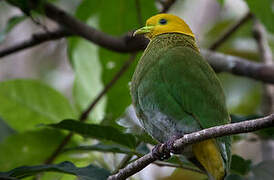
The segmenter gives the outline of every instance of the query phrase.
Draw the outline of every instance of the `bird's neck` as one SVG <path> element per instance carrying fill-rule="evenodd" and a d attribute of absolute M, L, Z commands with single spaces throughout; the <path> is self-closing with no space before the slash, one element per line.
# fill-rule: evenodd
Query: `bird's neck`
<path fill-rule="evenodd" d="M 155 37 L 151 40 L 147 49 L 149 49 L 153 47 L 153 49 L 160 49 L 158 50 L 168 49 L 175 46 L 182 46 L 191 48 L 196 51 L 199 52 L 199 50 L 196 44 L 195 39 L 195 38 L 191 36 L 178 33 L 165 33 L 167 34 L 162 34 Z"/>

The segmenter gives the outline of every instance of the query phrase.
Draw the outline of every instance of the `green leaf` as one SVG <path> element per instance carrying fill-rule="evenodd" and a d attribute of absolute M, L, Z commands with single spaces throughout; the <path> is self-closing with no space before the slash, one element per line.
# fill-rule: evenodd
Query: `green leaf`
<path fill-rule="evenodd" d="M 251 164 L 251 160 L 246 160 L 241 157 L 237 155 L 233 155 L 232 157 L 231 164 L 231 172 L 236 174 L 245 175 L 250 171 Z"/>
<path fill-rule="evenodd" d="M 98 56 L 98 47 L 95 45 L 81 38 L 72 37 L 74 38 L 69 38 L 68 50 L 69 56 L 75 72 L 75 77 L 73 91 L 74 99 L 76 104 L 78 108 L 82 111 L 86 110 L 87 108 L 102 90 L 105 87 L 101 79 L 102 74 L 102 70 L 101 63 Z M 89 115 L 89 119 L 96 123 L 100 122 L 103 119 L 105 111 L 106 99 L 104 96 L 100 101 L 95 107 Z M 76 17 L 80 16 L 81 20 L 87 21 L 87 24 L 97 27 L 96 18 L 88 18 L 89 13 L 85 14 L 86 8 L 90 6 L 86 7 L 86 3 L 91 1 L 83 1 L 78 9 L 76 13 Z"/>
<path fill-rule="evenodd" d="M 106 126 L 94 124 L 89 124 L 81 122 L 74 120 L 64 120 L 60 122 L 60 123 L 47 125 L 48 126 L 61 129 L 69 130 L 82 135 L 85 136 L 97 139 L 102 140 L 112 141 L 119 144 L 132 148 L 136 147 L 136 141 L 134 136 L 130 134 L 123 133 L 117 129 L 110 126 Z"/>
<path fill-rule="evenodd" d="M 134 155 L 139 153 L 132 151 L 132 150 L 116 144 L 108 145 L 109 144 L 104 144 L 98 143 L 100 144 L 85 146 L 81 146 L 69 148 L 65 149 L 65 151 L 94 151 L 105 152 L 118 153 Z"/>
<path fill-rule="evenodd" d="M 273 4 L 273 0 L 246 0 L 247 3 L 249 7 L 251 12 L 255 14 L 257 18 L 259 18 L 261 21 L 265 26 L 267 30 L 273 33 L 274 33 L 274 25 L 273 21 L 274 17 Z"/>
<path fill-rule="evenodd" d="M 37 130 L 35 131 L 29 131 L 22 133 L 15 134 L 8 137 L 2 142 L 0 144 L 0 171 L 5 171 L 18 166 L 27 165 L 25 164 L 32 165 L 37 164 L 43 162 L 56 148 L 64 137 L 64 134 L 58 131 L 46 128 L 48 129 Z"/>
<path fill-rule="evenodd" d="M 75 101 L 80 110 L 83 111 L 85 110 L 103 89 L 103 83 L 101 80 L 101 76 L 102 70 L 101 65 L 98 58 L 98 48 L 94 45 L 82 39 L 75 38 L 70 40 L 70 46 L 73 46 L 73 48 L 70 48 L 71 58 L 73 65 L 74 65 L 75 77 L 73 93 Z M 105 108 L 105 98 L 102 98 L 99 103 L 98 103 L 90 114 L 88 119 L 92 119 L 92 122 L 99 122 L 103 119 Z"/>
<path fill-rule="evenodd" d="M 46 85 L 38 81 L 32 80 L 11 80 L 11 81 L 0 82 L 0 116 L 4 119 L 7 124 L 17 131 L 21 132 L 30 129 L 34 129 L 37 124 L 46 123 L 54 123 L 66 118 L 75 118 L 76 114 L 74 110 L 71 106 L 68 100 L 61 94 L 57 91 Z"/>
<path fill-rule="evenodd" d="M 252 167 L 251 172 L 252 176 L 251 176 L 250 180 L 273 180 L 274 174 L 274 170 L 273 172 L 274 166 L 274 160 L 270 160 L 268 161 L 264 161 Z"/>
<path fill-rule="evenodd" d="M 47 171 L 55 172 L 59 172 L 64 173 L 73 174 L 79 177 L 80 180 L 106 180 L 110 174 L 111 173 L 106 170 L 102 168 L 92 165 L 90 165 L 86 167 L 79 168 L 70 162 L 66 161 L 59 164 L 48 165 L 28 166 L 19 167 L 12 170 L 8 172 L 2 173 L 0 173 L 0 178 L 12 177 L 19 178 L 23 178 L 31 176 L 41 172 L 49 172 Z"/>
<path fill-rule="evenodd" d="M 8 21 L 5 27 L 0 33 L 0 43 L 4 40 L 6 35 L 17 25 L 21 22 L 26 19 L 26 16 L 18 15 L 11 17 Z"/>

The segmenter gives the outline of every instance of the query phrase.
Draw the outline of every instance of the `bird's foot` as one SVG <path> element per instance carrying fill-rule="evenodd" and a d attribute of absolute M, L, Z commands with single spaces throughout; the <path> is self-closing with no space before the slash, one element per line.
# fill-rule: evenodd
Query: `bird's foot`
<path fill-rule="evenodd" d="M 170 153 L 176 154 L 180 154 L 181 152 L 181 150 L 178 150 L 173 147 L 175 146 L 173 146 L 175 141 L 180 138 L 184 136 L 181 134 L 177 134 L 175 135 L 174 135 L 165 143 L 167 148 L 168 149 Z"/>
<path fill-rule="evenodd" d="M 155 146 L 152 150 L 152 155 L 157 159 L 162 161 L 170 158 L 171 154 L 170 156 L 170 151 L 168 149 L 166 145 L 166 143 L 162 144 L 159 144 Z"/>
<path fill-rule="evenodd" d="M 163 144 L 159 144 L 155 146 L 152 150 L 152 153 L 155 158 L 159 160 L 164 160 L 169 159 L 171 155 L 170 153 L 176 154 L 180 154 L 182 152 L 178 150 L 176 150 L 173 146 L 174 142 L 178 139 L 182 137 L 182 135 L 180 134 L 176 135 L 175 135 L 171 137 L 168 141 Z"/>

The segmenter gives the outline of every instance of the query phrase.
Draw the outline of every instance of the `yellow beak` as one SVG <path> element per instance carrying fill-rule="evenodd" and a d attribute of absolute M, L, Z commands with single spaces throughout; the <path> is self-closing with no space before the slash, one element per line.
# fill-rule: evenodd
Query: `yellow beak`
<path fill-rule="evenodd" d="M 145 26 L 141 28 L 136 30 L 133 35 L 134 36 L 138 34 L 146 34 L 151 32 L 154 27 L 155 26 Z"/>

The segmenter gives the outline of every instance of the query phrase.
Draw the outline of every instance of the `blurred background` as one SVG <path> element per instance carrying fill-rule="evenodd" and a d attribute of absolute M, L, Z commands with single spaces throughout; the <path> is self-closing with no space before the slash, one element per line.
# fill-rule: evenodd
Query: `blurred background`
<path fill-rule="evenodd" d="M 112 52 L 77 37 L 70 37 L 44 43 L 0 58 L 0 82 L 9 82 L 15 79 L 30 79 L 46 85 L 45 89 L 52 88 L 66 98 L 73 113 L 69 112 L 65 115 L 60 115 L 61 119 L 77 117 L 90 103 L 110 80 L 130 55 Z M 20 116 L 23 110 L 13 111 L 0 104 L 0 146 L 0 171 L 6 171 L 22 165 L 32 165 L 41 163 L 49 154 L 57 145 L 61 138 L 56 138 L 55 142 L 50 141 L 46 144 L 39 144 L 33 135 L 44 130 L 40 137 L 46 141 L 47 137 L 53 138 L 58 136 L 58 132 L 41 128 L 36 124 L 47 123 L 52 123 L 57 121 L 46 120 L 36 121 L 24 129 L 24 124 L 11 120 Z M 81 20 L 102 31 L 114 35 L 122 35 L 145 24 L 145 19 L 158 12 L 162 7 L 159 1 L 148 1 L 140 0 L 141 8 L 141 21 L 136 18 L 136 4 L 135 0 L 101 1 L 59 0 L 52 3 Z M 207 48 L 232 25 L 249 11 L 248 3 L 243 0 L 225 0 L 221 1 L 207 0 L 178 0 L 171 7 L 168 12 L 183 18 L 189 25 L 195 34 L 200 48 Z M 257 117 L 267 113 L 264 109 L 264 84 L 255 80 L 226 73 L 219 73 L 218 75 L 224 88 L 229 112 L 240 117 Z M 22 11 L 4 1 L 0 1 L 0 50 L 21 42 L 30 38 L 32 34 L 45 31 L 45 26 L 50 31 L 58 27 L 54 22 L 41 15 L 34 15 L 33 19 L 25 16 Z M 129 83 L 137 61 L 131 67 L 98 104 L 89 116 L 88 123 L 98 123 L 109 125 L 118 126 L 115 122 L 119 121 L 128 107 L 131 103 L 129 92 Z M 249 160 L 255 165 L 265 160 L 274 160 L 274 147 L 272 131 L 255 134 L 251 133 L 235 136 L 232 151 L 244 159 Z M 244 58 L 253 61 L 260 61 L 257 44 L 253 36 L 253 24 L 251 20 L 243 25 L 226 41 L 218 48 L 218 52 Z M 61 154 L 55 162 L 60 162 L 64 160 L 69 160 L 80 166 L 84 166 L 92 162 L 108 169 L 113 170 L 117 165 L 124 155 L 120 154 L 92 152 L 94 151 L 74 152 Z M 187 179 L 188 173 L 186 170 L 183 174 L 174 171 L 175 168 L 151 165 L 133 177 L 137 179 Z M 76 135 L 71 145 L 93 144 L 94 140 L 87 139 Z M 50 179 L 74 179 L 74 176 L 49 173 L 41 178 Z M 273 53 L 274 49 L 274 39 L 273 32 L 266 27 L 268 43 Z M 272 18 L 273 16 L 274 2 L 266 0 L 272 7 Z M 132 126 L 131 123 L 127 124 L 122 120 L 119 125 Z M 10 25 L 11 19 L 16 19 L 16 23 Z M 2 98 L 0 94 L 0 103 L 8 101 Z M 6 89 L 4 83 L 0 88 Z M 56 104 L 57 109 L 62 107 Z M 15 103 L 20 103 L 20 99 Z M 132 113 L 127 114 L 131 117 Z M 195 175 L 191 174 L 192 179 Z M 44 151 L 45 155 L 41 156 Z"/>

